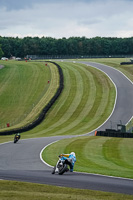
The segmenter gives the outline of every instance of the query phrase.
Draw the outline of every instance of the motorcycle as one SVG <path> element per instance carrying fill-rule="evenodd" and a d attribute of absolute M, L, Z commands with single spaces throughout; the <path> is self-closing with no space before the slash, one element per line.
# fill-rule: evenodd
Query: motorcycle
<path fill-rule="evenodd" d="M 66 172 L 69 171 L 68 166 L 68 161 L 63 159 L 63 156 L 59 155 L 59 160 L 58 160 L 56 165 L 54 167 L 52 171 L 52 174 L 55 174 L 56 172 L 60 175 L 61 175 Z"/>
<path fill-rule="evenodd" d="M 20 138 L 20 135 L 16 135 L 14 138 L 14 143 L 17 143 Z"/>

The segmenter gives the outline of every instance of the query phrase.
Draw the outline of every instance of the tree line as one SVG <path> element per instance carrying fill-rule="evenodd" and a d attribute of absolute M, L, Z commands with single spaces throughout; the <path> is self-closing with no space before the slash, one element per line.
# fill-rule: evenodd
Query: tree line
<path fill-rule="evenodd" d="M 73 56 L 71 55 L 88 56 L 98 56 L 125 55 L 123 56 L 129 55 L 133 55 L 133 37 L 128 38 L 106 37 L 96 37 L 92 38 L 80 37 L 74 37 L 57 39 L 49 37 L 27 37 L 21 38 L 15 37 L 17 38 L 11 37 L 4 37 L 0 36 L 0 57 L 4 56 L 8 58 L 12 57 L 12 56 L 24 58 L 27 55 L 40 55 L 38 56 L 45 55 L 66 55 Z"/>

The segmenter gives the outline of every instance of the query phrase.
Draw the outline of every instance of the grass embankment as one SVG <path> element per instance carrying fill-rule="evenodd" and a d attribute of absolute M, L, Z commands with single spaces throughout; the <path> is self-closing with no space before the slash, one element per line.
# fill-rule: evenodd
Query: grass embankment
<path fill-rule="evenodd" d="M 82 137 L 67 139 L 57 142 L 49 146 L 43 151 L 42 155 L 44 160 L 49 164 L 53 166 L 55 165 L 58 159 L 58 155 L 61 153 L 68 153 L 74 151 L 76 154 L 77 161 L 76 161 L 74 169 L 76 171 L 92 173 L 108 175 L 113 176 L 131 178 L 133 179 L 133 158 L 132 160 L 133 152 L 133 144 L 132 146 L 133 139 L 123 138 L 116 138 L 102 137 L 90 136 L 88 137 Z"/>
<path fill-rule="evenodd" d="M 83 134 L 89 132 L 94 129 L 98 127 L 99 125 L 105 121 L 110 114 L 113 108 L 115 97 L 115 89 L 112 83 L 104 73 L 91 67 L 86 66 L 82 64 L 76 63 L 67 63 L 63 62 L 59 63 L 62 68 L 64 76 L 64 90 L 59 98 L 52 107 L 48 113 L 46 119 L 38 126 L 34 129 L 28 132 L 23 134 L 26 137 L 30 137 L 32 133 L 32 137 L 38 137 L 58 135 L 70 135 Z"/>
<path fill-rule="evenodd" d="M 5 200 L 13 200 L 17 199 L 22 200 L 43 200 L 47 199 L 58 200 L 69 200 L 67 199 L 76 200 L 102 200 L 119 200 L 117 199 L 126 200 L 124 199 L 129 200 L 133 199 L 131 195 L 117 194 L 116 193 L 102 192 L 88 190 L 78 189 L 67 188 L 52 186 L 38 184 L 32 183 L 27 183 L 11 181 L 0 181 L 0 199 Z"/>
<path fill-rule="evenodd" d="M 112 110 L 114 101 L 115 95 L 114 87 L 108 78 L 101 72 L 97 70 L 87 66 L 75 63 L 60 63 L 58 63 L 62 66 L 65 81 L 64 84 L 64 88 L 63 92 L 60 97 L 52 107 L 48 113 L 46 118 L 41 125 L 30 131 L 23 134 L 23 138 L 38 137 L 66 134 L 82 134 L 90 131 L 96 128 L 108 117 Z M 26 117 L 28 111 L 28 116 L 34 116 L 36 111 L 34 107 L 44 95 L 44 98 L 46 98 L 46 92 L 48 88 L 47 80 L 51 78 L 50 71 L 46 71 L 47 67 L 44 67 L 43 63 L 31 62 L 7 62 L 1 61 L 1 64 L 5 65 L 6 67 L 0 71 L 0 91 L 1 95 L 0 110 L 1 117 L 0 122 L 1 124 L 5 124 L 9 122 L 11 125 L 15 123 L 16 124 L 23 121 Z M 90 59 L 90 61 L 100 62 L 109 65 L 116 67 L 118 69 L 125 69 L 127 73 L 133 76 L 133 67 L 120 65 L 120 62 L 124 61 L 124 59 L 116 59 L 111 58 L 107 59 Z M 6 136 L 7 140 L 12 137 Z M 31 113 L 31 110 L 35 112 Z"/>
<path fill-rule="evenodd" d="M 11 128 L 15 128 L 20 127 L 33 121 L 38 116 L 41 111 L 54 95 L 59 85 L 59 77 L 58 70 L 56 66 L 52 64 L 45 65 L 45 63 L 33 62 L 17 62 L 15 61 L 13 62 L 10 61 L 2 64 L 5 66 L 0 72 L 0 97 L 1 95 L 0 102 L 0 126 L 1 130 L 6 130 L 6 123 L 10 124 Z M 47 83 L 49 79 L 50 83 Z M 8 131 L 10 128 L 10 127 L 9 126 Z"/>

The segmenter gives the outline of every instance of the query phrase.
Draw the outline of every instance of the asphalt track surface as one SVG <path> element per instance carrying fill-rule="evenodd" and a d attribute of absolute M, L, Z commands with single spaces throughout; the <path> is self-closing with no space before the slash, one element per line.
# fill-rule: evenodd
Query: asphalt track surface
<path fill-rule="evenodd" d="M 73 136 L 57 136 L 53 137 L 50 137 L 22 140 L 15 144 L 11 142 L 0 144 L 0 179 L 22 181 L 53 185 L 69 187 L 87 189 L 105 191 L 112 192 L 129 194 L 133 195 L 133 179 L 127 179 L 111 177 L 99 175 L 91 174 L 87 174 L 74 172 L 72 173 L 68 172 L 61 176 L 56 174 L 54 175 L 51 174 L 51 167 L 42 162 L 40 158 L 40 153 L 43 148 L 47 145 L 58 140 L 65 138 L 71 137 Z M 123 74 L 116 70 L 110 67 L 105 66 L 97 63 L 84 62 L 84 64 L 90 65 L 98 68 L 106 73 L 112 80 L 115 84 L 117 89 L 117 98 L 115 106 L 113 111 L 109 119 L 100 127 L 96 130 L 103 130 L 106 128 L 110 128 L 110 121 L 117 121 L 121 120 L 125 124 L 130 120 L 133 114 L 133 86 L 132 82 L 127 79 Z M 94 131 L 86 134 L 90 135 L 94 134 Z"/>

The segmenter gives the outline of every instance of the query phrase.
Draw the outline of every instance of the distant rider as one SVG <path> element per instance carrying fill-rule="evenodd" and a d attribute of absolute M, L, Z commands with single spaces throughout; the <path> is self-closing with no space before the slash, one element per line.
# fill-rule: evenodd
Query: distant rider
<path fill-rule="evenodd" d="M 66 165 L 67 163 L 70 167 L 70 172 L 73 172 L 74 165 L 76 161 L 76 156 L 74 152 L 69 153 L 71 154 L 63 154 L 59 155 L 66 161 Z"/>
<path fill-rule="evenodd" d="M 21 136 L 20 137 L 20 133 L 18 133 L 15 135 L 15 139 L 17 136 L 19 140 Z"/>

